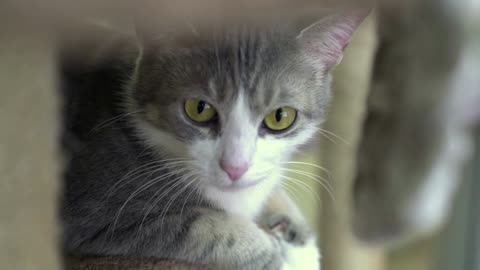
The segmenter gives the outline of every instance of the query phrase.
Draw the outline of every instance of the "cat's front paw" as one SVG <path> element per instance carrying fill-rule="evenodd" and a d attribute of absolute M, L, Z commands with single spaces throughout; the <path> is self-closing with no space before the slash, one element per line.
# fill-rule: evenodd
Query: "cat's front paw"
<path fill-rule="evenodd" d="M 285 241 L 294 245 L 305 245 L 310 238 L 314 237 L 314 234 L 306 224 L 300 222 L 296 222 L 285 214 L 273 214 L 273 215 L 266 217 L 261 225 L 269 232 L 279 237 Z"/>
<path fill-rule="evenodd" d="M 273 234 L 277 236 L 283 243 L 285 253 L 284 256 L 284 264 L 281 270 L 293 270 L 297 269 L 314 270 L 320 270 L 320 253 L 316 243 L 316 237 L 306 224 L 295 222 L 287 216 L 283 214 L 275 214 L 264 220 L 265 222 L 264 226 Z"/>
<path fill-rule="evenodd" d="M 320 262 L 321 258 L 319 250 L 316 244 L 315 238 L 310 238 L 305 244 L 301 245 L 287 244 L 289 245 L 286 250 L 285 259 L 285 263 L 282 270 L 295 270 L 299 269 L 306 270 L 320 270 L 321 266 Z"/>

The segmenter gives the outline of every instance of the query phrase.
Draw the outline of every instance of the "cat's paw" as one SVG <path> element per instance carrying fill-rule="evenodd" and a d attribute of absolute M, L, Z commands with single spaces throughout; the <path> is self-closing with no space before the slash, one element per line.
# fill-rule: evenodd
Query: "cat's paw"
<path fill-rule="evenodd" d="M 300 222 L 296 222 L 286 215 L 284 214 L 275 214 L 265 218 L 263 226 L 270 232 L 287 242 L 296 245 L 305 245 L 310 238 L 314 237 L 313 233 L 310 229 L 306 224 Z"/>
<path fill-rule="evenodd" d="M 286 270 L 304 269 L 307 270 L 320 270 L 320 253 L 316 243 L 316 237 L 306 224 L 295 222 L 287 216 L 282 214 L 277 214 L 269 217 L 265 220 L 267 228 L 283 243 L 284 255 L 284 263 L 281 269 Z"/>
<path fill-rule="evenodd" d="M 305 244 L 299 245 L 290 244 L 286 251 L 285 258 L 285 264 L 283 265 L 282 270 L 295 270 L 299 269 L 306 270 L 320 270 L 321 266 L 320 262 L 321 258 L 319 250 L 316 245 L 316 241 L 314 237 L 310 238 L 312 239 L 307 240 Z"/>

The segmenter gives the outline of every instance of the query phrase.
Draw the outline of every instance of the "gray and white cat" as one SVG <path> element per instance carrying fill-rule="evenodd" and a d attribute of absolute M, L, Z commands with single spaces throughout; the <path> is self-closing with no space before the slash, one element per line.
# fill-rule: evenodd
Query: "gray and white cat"
<path fill-rule="evenodd" d="M 175 260 L 210 266 L 216 269 L 319 269 L 319 254 L 313 234 L 294 205 L 281 189 L 279 173 L 294 152 L 311 138 L 324 117 L 330 94 L 330 71 L 341 59 L 343 50 L 366 13 L 353 13 L 327 16 L 302 31 L 285 25 L 272 27 L 240 26 L 179 36 L 144 34 L 140 50 L 131 50 L 132 46 L 115 44 L 115 49 L 104 49 L 93 58 L 85 57 L 86 53 L 61 55 L 62 90 L 65 98 L 63 146 L 68 157 L 62 210 L 64 246 L 68 253 L 84 255 L 107 255 L 136 256 Z"/>

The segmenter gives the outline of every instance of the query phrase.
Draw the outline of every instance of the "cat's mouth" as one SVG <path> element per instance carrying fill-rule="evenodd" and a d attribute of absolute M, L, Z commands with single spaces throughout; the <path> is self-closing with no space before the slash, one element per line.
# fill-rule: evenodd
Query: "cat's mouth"
<path fill-rule="evenodd" d="M 245 190 L 255 186 L 261 182 L 262 182 L 263 178 L 259 179 L 255 179 L 254 181 L 243 181 L 233 182 L 228 185 L 226 185 L 218 186 L 217 188 L 225 192 L 233 192 Z"/>

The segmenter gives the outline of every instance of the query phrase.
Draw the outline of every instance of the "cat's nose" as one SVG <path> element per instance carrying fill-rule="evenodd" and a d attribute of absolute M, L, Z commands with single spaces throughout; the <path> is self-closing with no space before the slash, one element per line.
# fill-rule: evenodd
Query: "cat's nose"
<path fill-rule="evenodd" d="M 239 164 L 233 165 L 229 164 L 224 161 L 220 161 L 220 167 L 224 170 L 232 181 L 236 181 L 239 179 L 246 173 L 250 166 L 247 162 Z"/>

